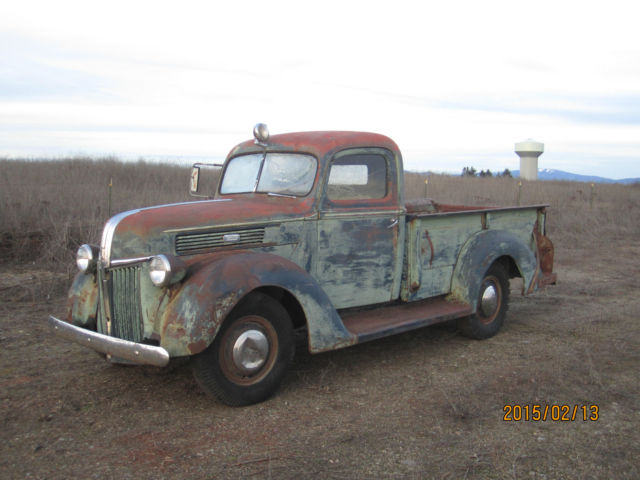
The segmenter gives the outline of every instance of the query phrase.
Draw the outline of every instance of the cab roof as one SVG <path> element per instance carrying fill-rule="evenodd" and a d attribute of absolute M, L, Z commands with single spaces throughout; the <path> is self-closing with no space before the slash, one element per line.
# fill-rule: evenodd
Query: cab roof
<path fill-rule="evenodd" d="M 395 142 L 386 136 L 374 133 L 345 131 L 314 131 L 310 132 L 297 132 L 273 135 L 268 139 L 266 151 L 290 151 L 310 153 L 320 159 L 328 154 L 349 148 L 379 147 L 387 149 L 397 154 L 399 150 Z M 227 159 L 237 155 L 264 151 L 265 147 L 259 145 L 252 139 L 239 144 L 231 150 Z"/>

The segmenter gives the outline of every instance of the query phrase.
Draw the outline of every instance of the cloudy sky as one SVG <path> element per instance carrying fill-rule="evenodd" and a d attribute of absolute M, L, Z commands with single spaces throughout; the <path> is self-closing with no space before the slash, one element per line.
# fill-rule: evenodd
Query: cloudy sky
<path fill-rule="evenodd" d="M 637 26 L 640 10 L 632 1 L 466 1 L 430 2 L 325 0 L 321 2 L 281 1 L 258 2 L 172 1 L 18 1 L 0 5 L 0 156 L 116 155 L 127 158 L 221 159 L 235 144 L 250 137 L 254 123 L 267 122 L 271 132 L 336 129 L 373 131 L 389 135 L 401 146 L 407 169 L 459 172 L 466 165 L 497 171 L 520 168 L 513 143 L 532 137 L 546 145 L 538 166 L 617 178 L 640 177 L 640 34 Z"/>

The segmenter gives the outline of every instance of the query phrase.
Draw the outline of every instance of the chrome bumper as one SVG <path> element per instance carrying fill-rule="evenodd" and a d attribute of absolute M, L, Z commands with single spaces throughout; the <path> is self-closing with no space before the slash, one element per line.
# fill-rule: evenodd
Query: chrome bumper
<path fill-rule="evenodd" d="M 75 326 L 49 315 L 48 323 L 56 334 L 64 338 L 85 346 L 114 358 L 125 360 L 140 365 L 150 365 L 160 367 L 168 365 L 170 357 L 167 351 L 161 347 L 138 343 L 113 337 Z"/>

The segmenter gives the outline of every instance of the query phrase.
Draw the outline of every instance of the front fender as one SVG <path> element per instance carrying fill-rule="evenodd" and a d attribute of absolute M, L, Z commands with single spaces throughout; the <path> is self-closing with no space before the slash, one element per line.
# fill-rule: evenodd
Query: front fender
<path fill-rule="evenodd" d="M 73 325 L 94 330 L 96 330 L 96 326 L 98 303 L 98 290 L 96 277 L 95 273 L 91 274 L 86 274 L 78 272 L 68 293 L 67 302 L 68 311 L 66 320 Z"/>
<path fill-rule="evenodd" d="M 535 279 L 537 268 L 537 260 L 533 250 L 522 239 L 507 231 L 499 230 L 485 230 L 478 233 L 468 240 L 461 250 L 452 276 L 451 295 L 454 299 L 471 304 L 475 311 L 482 279 L 489 268 L 499 257 L 507 256 L 513 259 L 523 279 L 525 286 L 530 286 Z"/>
<path fill-rule="evenodd" d="M 226 317 L 241 300 L 252 291 L 262 287 L 278 287 L 287 291 L 298 301 L 306 317 L 309 339 L 309 348 L 313 353 L 355 344 L 355 337 L 347 331 L 327 295 L 310 275 L 293 262 L 273 254 L 245 251 L 210 256 L 189 267 L 188 277 L 179 288 L 172 288 L 167 303 L 159 320 L 161 333 L 161 345 L 173 356 L 194 355 L 206 349 L 212 342 Z"/>

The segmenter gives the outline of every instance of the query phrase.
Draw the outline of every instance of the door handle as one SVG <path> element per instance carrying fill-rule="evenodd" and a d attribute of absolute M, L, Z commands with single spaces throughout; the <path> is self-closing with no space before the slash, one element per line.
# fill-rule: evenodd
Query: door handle
<path fill-rule="evenodd" d="M 394 219 L 391 223 L 391 224 L 388 225 L 387 228 L 390 229 L 394 227 L 398 224 L 399 220 L 398 219 Z"/>

